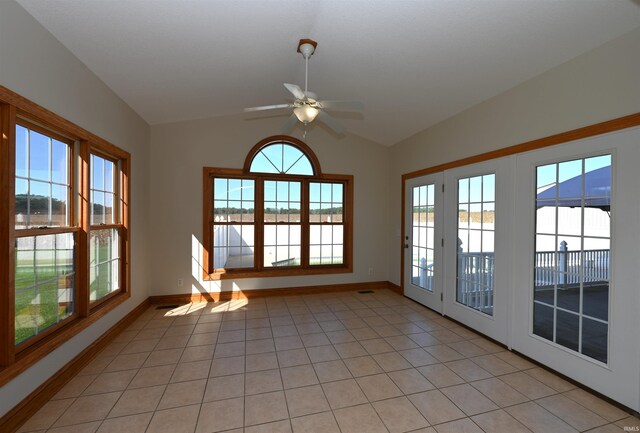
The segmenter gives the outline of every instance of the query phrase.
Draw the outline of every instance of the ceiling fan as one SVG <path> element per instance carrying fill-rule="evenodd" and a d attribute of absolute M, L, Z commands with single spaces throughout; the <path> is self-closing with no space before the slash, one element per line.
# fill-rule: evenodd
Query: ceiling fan
<path fill-rule="evenodd" d="M 344 133 L 345 127 L 327 113 L 327 111 L 362 111 L 364 107 L 361 102 L 351 101 L 319 100 L 317 94 L 308 90 L 308 63 L 317 46 L 317 42 L 310 39 L 301 39 L 298 45 L 297 52 L 301 53 L 305 60 L 305 85 L 304 92 L 298 85 L 286 83 L 283 84 L 295 98 L 293 103 L 282 104 L 245 108 L 244 112 L 251 112 L 271 110 L 289 108 L 293 108 L 293 113 L 286 122 L 283 127 L 283 131 L 289 131 L 295 124 L 298 121 L 302 122 L 305 126 L 317 119 L 338 133 Z"/>

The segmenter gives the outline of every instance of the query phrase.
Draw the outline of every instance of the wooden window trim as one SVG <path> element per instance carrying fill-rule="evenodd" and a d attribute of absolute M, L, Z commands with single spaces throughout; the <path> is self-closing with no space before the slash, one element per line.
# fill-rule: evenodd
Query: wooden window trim
<path fill-rule="evenodd" d="M 7 205 L 0 214 L 0 310 L 0 386 L 7 383 L 76 335 L 99 320 L 130 297 L 130 180 L 130 154 L 96 135 L 0 85 L 0 200 Z M 76 290 L 79 295 L 76 301 L 76 310 L 73 315 L 48 328 L 41 333 L 16 346 L 14 341 L 15 299 L 14 283 L 15 257 L 15 241 L 17 237 L 60 233 L 75 232 L 77 239 L 76 254 Z M 71 195 L 69 202 L 69 227 L 55 227 L 44 229 L 15 229 L 15 129 L 17 123 L 66 143 L 73 143 L 70 154 L 74 168 L 70 167 Z M 90 152 L 106 156 L 119 162 L 120 192 L 118 203 L 120 207 L 121 271 L 120 279 L 121 291 L 105 296 L 99 303 L 89 305 L 88 234 L 90 229 L 89 218 L 89 158 Z"/>
<path fill-rule="evenodd" d="M 248 153 L 243 169 L 203 167 L 203 242 L 202 275 L 204 280 L 215 280 L 288 276 L 332 274 L 353 272 L 353 175 L 322 174 L 318 159 L 310 148 L 304 143 L 292 137 L 280 135 L 266 138 L 255 145 Z M 213 182 L 214 177 L 242 179 L 251 179 L 256 182 L 255 199 L 255 219 L 253 223 L 255 230 L 255 262 L 260 264 L 255 268 L 214 269 L 212 252 Z M 301 181 L 301 266 L 269 268 L 262 267 L 264 230 L 263 213 L 264 202 L 263 195 L 264 181 Z M 342 183 L 344 187 L 343 217 L 344 239 L 343 249 L 344 261 L 339 265 L 309 265 L 309 228 L 312 224 L 321 225 L 323 223 L 310 223 L 308 216 L 308 185 L 313 182 L 325 182 Z M 249 171 L 253 159 L 264 147 L 278 143 L 290 144 L 302 151 L 310 159 L 315 175 L 296 175 L 272 173 L 257 173 Z"/>

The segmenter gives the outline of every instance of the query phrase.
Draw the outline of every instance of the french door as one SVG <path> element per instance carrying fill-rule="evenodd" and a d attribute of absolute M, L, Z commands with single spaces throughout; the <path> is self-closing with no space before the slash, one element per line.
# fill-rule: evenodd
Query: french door
<path fill-rule="evenodd" d="M 442 191 L 443 179 L 443 172 L 408 180 L 405 185 L 405 236 L 403 240 L 404 246 L 404 292 L 406 296 L 438 312 L 442 312 L 442 294 L 443 272 L 442 259 L 443 195 Z"/>

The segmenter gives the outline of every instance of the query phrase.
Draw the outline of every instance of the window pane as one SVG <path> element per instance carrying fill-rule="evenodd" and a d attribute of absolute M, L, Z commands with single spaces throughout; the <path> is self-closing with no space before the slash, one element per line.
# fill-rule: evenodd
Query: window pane
<path fill-rule="evenodd" d="M 265 225 L 264 248 L 264 267 L 294 266 L 300 266 L 301 262 L 300 252 L 301 238 L 301 226 L 298 224 L 281 224 L 277 225 Z"/>
<path fill-rule="evenodd" d="M 118 223 L 117 215 L 115 210 L 116 198 L 116 164 L 113 162 L 94 154 L 91 157 L 91 173 L 92 171 L 90 190 L 91 188 L 91 199 L 92 203 L 91 210 L 91 224 L 113 224 Z"/>
<path fill-rule="evenodd" d="M 29 153 L 30 157 L 29 164 L 30 164 L 29 177 L 35 179 L 46 181 L 51 181 L 50 153 L 51 147 L 50 138 L 34 131 L 30 131 L 29 136 Z"/>
<path fill-rule="evenodd" d="M 16 246 L 15 271 L 15 343 L 18 344 L 38 334 L 47 328 L 58 323 L 74 313 L 74 294 L 75 272 L 74 247 L 75 243 L 74 234 L 70 233 L 47 235 L 17 239 Z"/>
<path fill-rule="evenodd" d="M 67 219 L 68 214 L 67 210 L 68 196 L 69 191 L 67 186 L 52 184 L 51 211 L 51 226 L 65 226 L 69 225 Z"/>
<path fill-rule="evenodd" d="M 307 156 L 300 150 L 296 147 L 285 143 L 274 143 L 263 148 L 255 156 L 250 167 L 250 172 L 291 174 L 304 175 L 314 175 L 312 166 Z"/>
<path fill-rule="evenodd" d="M 29 146 L 28 142 L 29 138 L 29 134 L 28 129 L 16 124 L 16 176 L 21 177 L 28 177 L 28 163 L 29 159 L 28 152 Z"/>
<path fill-rule="evenodd" d="M 15 182 L 15 228 L 18 229 L 25 228 L 29 225 L 28 194 L 28 181 L 23 179 L 16 179 Z"/>
<path fill-rule="evenodd" d="M 495 218 L 495 174 L 488 174 L 459 180 L 458 201 L 458 230 L 457 291 L 456 300 L 460 303 L 490 315 L 493 314 L 494 242 Z"/>
<path fill-rule="evenodd" d="M 555 334 L 555 342 L 603 362 L 607 360 L 607 339 L 608 325 L 610 250 L 611 236 L 610 227 L 611 155 L 596 156 L 537 167 L 536 214 L 536 235 L 534 299 L 548 304 L 556 319 L 552 329 Z M 543 337 L 554 341 L 547 331 Z"/>
<path fill-rule="evenodd" d="M 119 238 L 117 229 L 106 229 L 102 230 L 91 230 L 90 235 L 90 300 L 93 301 L 97 300 L 120 289 L 119 280 L 119 267 L 120 259 Z"/>
<path fill-rule="evenodd" d="M 66 144 L 54 139 L 52 142 L 52 182 L 63 184 L 68 184 L 68 152 L 69 148 Z"/>
<path fill-rule="evenodd" d="M 232 268 L 239 268 L 254 267 L 254 247 L 255 243 L 254 236 L 254 225 L 213 225 L 213 236 L 214 254 L 213 261 L 215 269 Z"/>

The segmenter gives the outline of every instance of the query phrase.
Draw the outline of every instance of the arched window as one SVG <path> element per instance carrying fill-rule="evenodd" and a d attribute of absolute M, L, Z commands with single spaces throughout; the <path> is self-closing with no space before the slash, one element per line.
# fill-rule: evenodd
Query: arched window
<path fill-rule="evenodd" d="M 305 143 L 292 137 L 274 136 L 261 141 L 248 152 L 243 170 L 215 168 L 204 168 L 205 214 L 204 233 L 206 276 L 211 279 L 318 273 L 352 272 L 352 176 L 322 174 L 317 157 Z"/>

